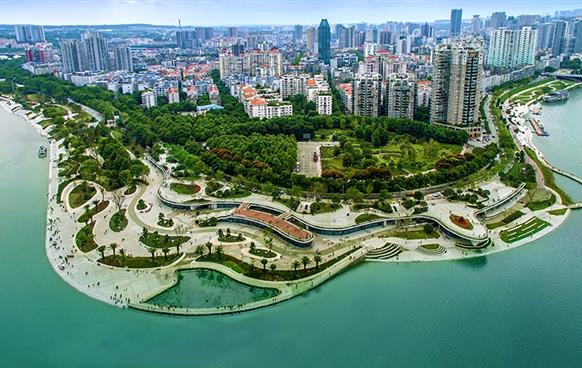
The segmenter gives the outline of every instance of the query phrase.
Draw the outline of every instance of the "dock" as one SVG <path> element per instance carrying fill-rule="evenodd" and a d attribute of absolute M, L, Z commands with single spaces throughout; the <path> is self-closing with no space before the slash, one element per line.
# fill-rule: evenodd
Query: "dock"
<path fill-rule="evenodd" d="M 529 121 L 535 133 L 539 136 L 547 136 L 549 135 L 544 129 L 543 125 L 539 119 L 537 118 L 530 118 Z"/>

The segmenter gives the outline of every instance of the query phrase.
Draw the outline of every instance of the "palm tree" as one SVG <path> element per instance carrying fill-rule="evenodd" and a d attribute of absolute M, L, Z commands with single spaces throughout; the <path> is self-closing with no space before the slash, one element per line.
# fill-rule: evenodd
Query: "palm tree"
<path fill-rule="evenodd" d="M 208 254 L 210 255 L 211 253 L 213 244 L 210 242 L 208 242 L 205 244 L 208 250 Z"/>
<path fill-rule="evenodd" d="M 176 248 L 176 253 L 179 254 L 180 252 L 180 247 L 181 245 L 178 241 L 175 246 Z"/>
<path fill-rule="evenodd" d="M 125 250 L 124 249 L 120 249 L 119 251 L 121 256 L 124 258 L 125 258 L 126 254 Z"/>
<path fill-rule="evenodd" d="M 294 269 L 295 274 L 297 273 L 297 269 L 300 265 L 301 264 L 298 260 L 294 260 L 292 264 L 292 265 Z"/>
<path fill-rule="evenodd" d="M 167 254 L 169 253 L 169 249 L 170 248 L 166 247 L 162 249 L 162 251 L 164 255 L 164 259 L 168 260 L 167 259 Z"/>
<path fill-rule="evenodd" d="M 200 245 L 197 245 L 195 249 L 195 254 L 196 254 L 200 257 L 202 257 L 204 254 L 204 246 Z"/>
<path fill-rule="evenodd" d="M 116 248 L 119 246 L 115 243 L 111 243 L 109 246 L 113 252 L 114 257 L 116 254 Z"/>
<path fill-rule="evenodd" d="M 154 248 L 148 248 L 148 250 L 150 253 L 152 257 L 152 259 L 156 259 L 155 258 L 156 249 Z"/>
<path fill-rule="evenodd" d="M 104 259 L 105 257 L 104 252 L 105 254 L 106 247 L 102 245 L 103 246 L 99 246 L 97 249 L 101 255 L 101 259 Z"/>
<path fill-rule="evenodd" d="M 311 261 L 311 259 L 307 256 L 303 256 L 301 259 L 301 263 L 303 264 L 304 270 L 306 270 L 307 266 Z"/>
<path fill-rule="evenodd" d="M 94 211 L 90 211 L 89 215 L 90 217 L 90 222 L 93 222 L 93 218 L 97 211 L 97 206 L 99 203 L 99 201 L 97 200 L 92 201 L 93 204 L 95 209 Z M 88 209 L 88 206 L 87 207 Z"/>
<path fill-rule="evenodd" d="M 88 206 L 85 206 L 84 209 L 85 223 L 88 223 L 91 217 L 90 212 L 90 210 Z"/>
<path fill-rule="evenodd" d="M 256 250 L 256 246 L 254 242 L 252 242 L 251 241 L 250 246 L 251 253 L 255 251 Z"/>
<path fill-rule="evenodd" d="M 262 261 L 260 261 L 263 267 L 263 271 L 266 271 L 266 266 L 268 262 L 268 260 L 264 258 L 262 259 L 260 260 Z"/>
<path fill-rule="evenodd" d="M 271 263 L 269 266 L 269 267 L 271 271 L 271 272 L 275 272 L 275 271 L 277 267 L 275 263 Z"/>
<path fill-rule="evenodd" d="M 215 253 L 219 260 L 222 259 L 222 255 L 224 254 L 223 249 L 224 248 L 220 245 L 218 246 L 217 247 Z"/>
<path fill-rule="evenodd" d="M 316 267 L 318 270 L 319 266 L 320 261 L 321 263 L 322 258 L 319 254 L 318 254 L 314 256 L 314 260 L 316 264 Z"/>

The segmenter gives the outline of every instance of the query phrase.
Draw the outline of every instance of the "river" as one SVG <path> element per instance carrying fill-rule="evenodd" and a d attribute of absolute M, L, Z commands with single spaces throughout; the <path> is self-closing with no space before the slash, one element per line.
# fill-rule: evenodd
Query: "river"
<path fill-rule="evenodd" d="M 275 306 L 238 315 L 210 317 L 174 317 L 120 309 L 94 300 L 76 291 L 54 273 L 45 256 L 44 239 L 48 162 L 37 158 L 37 148 L 43 141 L 23 119 L 0 110 L 0 166 L 3 176 L 0 185 L 1 220 L 0 225 L 0 278 L 3 282 L 0 309 L 0 361 L 3 367 L 171 367 L 179 366 L 229 367 L 264 366 L 276 367 L 434 366 L 577 366 L 582 359 L 582 234 L 579 227 L 582 220 L 582 211 L 575 213 L 555 232 L 536 242 L 512 251 L 469 261 L 407 264 L 383 264 L 365 263 L 342 274 L 306 295 Z M 568 135 L 580 137 L 582 126 L 576 119 L 581 113 L 565 115 L 569 121 L 545 122 L 550 134 L 547 145 L 560 145 L 558 150 L 569 150 L 573 163 L 560 162 L 560 156 L 546 152 L 549 160 L 581 175 L 580 148 L 575 138 L 567 144 L 559 141 L 558 129 L 568 123 Z"/>

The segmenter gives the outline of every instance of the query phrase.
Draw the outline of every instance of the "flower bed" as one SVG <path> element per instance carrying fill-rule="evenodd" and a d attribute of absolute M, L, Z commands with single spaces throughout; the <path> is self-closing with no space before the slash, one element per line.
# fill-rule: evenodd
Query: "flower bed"
<path fill-rule="evenodd" d="M 473 225 L 469 222 L 470 221 L 462 216 L 454 215 L 450 215 L 450 220 L 456 225 L 464 229 L 469 230 L 473 229 Z"/>

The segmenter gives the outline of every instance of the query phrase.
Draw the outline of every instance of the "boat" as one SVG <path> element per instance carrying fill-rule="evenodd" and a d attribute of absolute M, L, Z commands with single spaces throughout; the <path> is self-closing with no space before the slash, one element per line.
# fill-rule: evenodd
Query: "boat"
<path fill-rule="evenodd" d="M 38 157 L 41 158 L 45 158 L 47 156 L 48 152 L 48 151 L 47 147 L 43 146 L 40 146 L 38 152 Z"/>
<path fill-rule="evenodd" d="M 543 102 L 549 103 L 563 101 L 568 99 L 569 97 L 569 92 L 566 90 L 561 90 L 557 91 L 551 92 L 542 97 Z"/>

